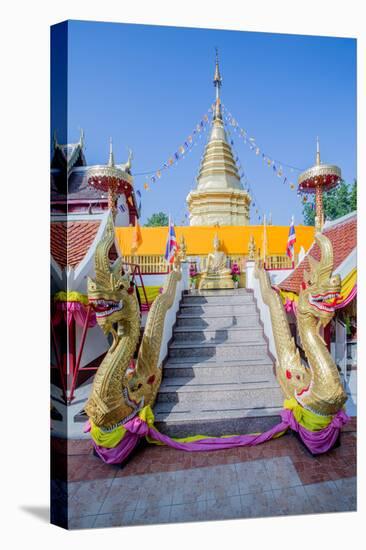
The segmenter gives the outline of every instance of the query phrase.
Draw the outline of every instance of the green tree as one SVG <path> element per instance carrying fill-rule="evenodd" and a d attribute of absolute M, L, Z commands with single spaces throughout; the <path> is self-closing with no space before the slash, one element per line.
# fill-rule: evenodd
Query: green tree
<path fill-rule="evenodd" d="M 323 203 L 325 219 L 329 220 L 333 220 L 345 215 L 356 209 L 357 205 L 357 185 L 356 180 L 351 187 L 342 180 L 340 184 L 330 191 L 323 194 Z M 305 203 L 303 210 L 304 223 L 307 225 L 315 225 L 315 200 Z"/>
<path fill-rule="evenodd" d="M 353 211 L 357 209 L 357 180 L 355 179 L 352 185 L 350 196 L 350 205 L 351 211 Z"/>
<path fill-rule="evenodd" d="M 168 215 L 162 212 L 158 212 L 160 213 L 155 213 L 149 218 L 145 224 L 145 227 L 155 227 L 168 226 L 169 224 L 169 220 Z"/>

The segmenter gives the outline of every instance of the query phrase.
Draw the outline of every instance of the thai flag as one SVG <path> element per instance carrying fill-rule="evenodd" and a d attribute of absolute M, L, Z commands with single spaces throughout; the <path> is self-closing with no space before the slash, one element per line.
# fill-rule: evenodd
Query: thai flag
<path fill-rule="evenodd" d="M 173 263 L 174 259 L 175 252 L 178 248 L 173 221 L 169 220 L 169 229 L 167 241 L 166 245 L 165 258 L 168 263 Z"/>
<path fill-rule="evenodd" d="M 286 253 L 288 257 L 292 260 L 294 260 L 294 245 L 296 241 L 296 237 L 294 223 L 294 218 L 292 217 L 291 223 L 289 231 L 287 246 Z"/>

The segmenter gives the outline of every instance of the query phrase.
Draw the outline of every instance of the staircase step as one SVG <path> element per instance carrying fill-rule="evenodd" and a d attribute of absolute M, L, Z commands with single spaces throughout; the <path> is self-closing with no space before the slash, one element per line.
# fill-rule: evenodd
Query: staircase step
<path fill-rule="evenodd" d="M 265 416 L 279 413 L 282 409 L 282 402 L 279 406 L 265 407 L 254 407 L 236 403 L 223 403 L 218 407 L 217 401 L 207 401 L 204 403 L 196 403 L 191 408 L 187 408 L 186 403 L 163 402 L 154 406 L 154 414 L 156 421 L 166 420 L 169 418 L 179 420 L 187 419 L 200 421 L 200 420 L 220 418 L 224 417 L 229 418 L 237 418 L 239 414 L 248 417 L 253 417 L 259 414 Z"/>
<path fill-rule="evenodd" d="M 178 342 L 174 341 L 169 347 L 169 357 L 188 357 L 197 356 L 214 358 L 218 361 L 233 360 L 237 360 L 243 357 L 250 359 L 263 359 L 268 357 L 267 352 L 267 346 L 263 339 L 262 340 L 251 342 L 227 342 L 223 343 L 219 341 L 215 341 L 196 344 L 189 342 Z"/>
<path fill-rule="evenodd" d="M 199 289 L 192 290 L 188 290 L 183 292 L 183 296 L 209 296 L 207 297 L 214 296 L 218 296 L 223 295 L 228 296 L 249 295 L 253 295 L 253 291 L 249 289 L 243 288 L 239 288 L 237 289 L 211 289 L 197 290 Z"/>
<path fill-rule="evenodd" d="M 173 366 L 181 364 L 198 367 L 211 366 L 213 367 L 218 366 L 230 366 L 237 367 L 244 366 L 273 365 L 273 361 L 268 354 L 265 358 L 253 358 L 251 359 L 245 356 L 238 359 L 226 358 L 218 360 L 216 358 L 197 356 L 192 355 L 187 357 L 170 357 L 165 362 L 165 366 Z"/>
<path fill-rule="evenodd" d="M 176 343 L 189 341 L 190 342 L 221 342 L 221 343 L 230 341 L 241 342 L 245 339 L 251 341 L 260 341 L 263 337 L 263 331 L 261 327 L 257 328 L 237 328 L 217 329 L 213 330 L 197 328 L 197 327 L 188 328 L 174 327 L 174 340 Z"/>
<path fill-rule="evenodd" d="M 254 304 L 254 298 L 252 294 L 247 294 L 238 296 L 239 295 L 200 296 L 183 296 L 182 304 L 187 305 L 205 305 L 203 304 L 212 305 L 235 304 L 239 305 L 246 304 Z"/>
<path fill-rule="evenodd" d="M 280 421 L 283 396 L 273 372 L 273 362 L 269 354 L 253 293 L 244 289 L 227 289 L 222 291 L 184 292 L 173 332 L 173 337 L 163 369 L 163 378 L 154 409 L 157 428 L 169 435 L 178 437 L 200 433 L 211 435 L 262 432 Z"/>
<path fill-rule="evenodd" d="M 194 403 L 199 402 L 202 407 L 206 401 L 217 401 L 217 408 L 221 408 L 222 402 L 228 402 L 233 405 L 239 403 L 246 407 L 262 407 L 281 406 L 283 400 L 281 392 L 275 379 L 271 381 L 257 381 L 250 383 L 222 384 L 207 384 L 166 386 L 162 385 L 159 391 L 156 403 L 169 402 L 187 403 L 192 407 Z"/>
<path fill-rule="evenodd" d="M 215 304 L 209 304 L 209 303 L 198 305 L 190 304 L 186 304 L 183 302 L 180 306 L 180 313 L 200 315 L 203 316 L 207 315 L 220 317 L 222 315 L 244 315 L 257 313 L 256 304 L 251 302 L 246 304 L 221 304 L 223 305 Z"/>
<path fill-rule="evenodd" d="M 224 376 L 233 377 L 237 377 L 249 375 L 266 376 L 273 372 L 273 366 L 271 363 L 265 364 L 263 359 L 259 364 L 247 364 L 240 362 L 236 365 L 227 365 L 223 362 L 218 363 L 216 362 L 199 363 L 195 364 L 187 363 L 177 363 L 169 364 L 169 361 L 164 367 L 164 379 L 178 377 L 216 376 L 217 372 Z"/>
<path fill-rule="evenodd" d="M 190 407 L 183 403 L 159 403 L 154 408 L 155 426 L 163 433 L 171 437 L 183 437 L 200 434 L 212 436 L 255 433 L 266 431 L 281 421 L 280 413 L 283 406 L 261 407 L 253 407 L 237 403 L 221 403 L 219 407 L 217 401 L 207 402 L 203 404 L 196 403 Z"/>
<path fill-rule="evenodd" d="M 235 327 L 240 328 L 247 328 L 260 326 L 259 314 L 255 313 L 247 315 L 221 315 L 220 317 L 207 315 L 203 316 L 195 314 L 183 313 L 178 313 L 176 319 L 176 327 L 189 327 L 190 329 L 195 327 L 199 328 L 216 329 L 223 329 Z"/>
<path fill-rule="evenodd" d="M 251 374 L 239 371 L 235 371 L 230 375 L 225 375 L 218 368 L 214 375 L 208 376 L 200 372 L 199 375 L 193 377 L 187 376 L 181 376 L 164 378 L 160 388 L 163 392 L 175 391 L 186 389 L 190 391 L 200 390 L 202 386 L 215 389 L 221 388 L 236 389 L 255 387 L 262 387 L 262 385 L 277 387 L 277 383 L 273 373 L 269 369 L 263 376 L 257 373 Z"/>

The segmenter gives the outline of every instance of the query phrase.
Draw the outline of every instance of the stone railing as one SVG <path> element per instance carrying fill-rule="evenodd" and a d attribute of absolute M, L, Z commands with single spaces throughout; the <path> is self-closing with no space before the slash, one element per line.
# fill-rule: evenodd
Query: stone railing
<path fill-rule="evenodd" d="M 129 263 L 138 264 L 140 268 L 141 274 L 165 274 L 169 272 L 169 265 L 165 259 L 163 255 L 126 255 L 122 257 L 124 262 Z"/>
<path fill-rule="evenodd" d="M 126 255 L 122 257 L 124 262 L 128 263 L 139 264 L 142 275 L 153 274 L 165 274 L 169 273 L 169 265 L 163 255 Z M 266 257 L 266 270 L 277 270 L 292 269 L 292 261 L 284 254 L 282 255 L 274 255 Z M 235 261 L 239 266 L 240 270 L 243 275 L 240 279 L 240 287 L 245 286 L 245 275 L 246 263 L 248 259 L 248 255 L 233 254 L 228 255 L 227 267 L 230 267 Z M 198 271 L 202 268 L 203 264 L 207 257 L 207 255 L 200 255 L 190 256 L 188 253 L 188 261 L 195 263 Z M 298 260 L 295 257 L 295 266 Z"/>
<path fill-rule="evenodd" d="M 293 265 L 292 260 L 286 255 L 271 255 L 273 256 L 268 256 L 267 255 L 265 264 L 267 270 L 284 269 L 292 269 Z M 297 260 L 295 255 L 294 263 L 296 266 Z"/>

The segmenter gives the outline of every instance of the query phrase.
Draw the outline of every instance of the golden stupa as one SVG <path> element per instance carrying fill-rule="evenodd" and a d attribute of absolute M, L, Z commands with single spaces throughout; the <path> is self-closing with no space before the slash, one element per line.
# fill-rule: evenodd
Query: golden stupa
<path fill-rule="evenodd" d="M 216 63 L 214 79 L 214 85 L 216 89 L 216 96 L 215 109 L 210 138 L 206 146 L 204 154 L 197 179 L 197 188 L 189 193 L 187 197 L 188 208 L 190 213 L 190 226 L 211 226 L 215 225 L 226 226 L 236 225 L 240 226 L 249 225 L 249 209 L 251 200 L 249 195 L 244 189 L 241 183 L 237 168 L 230 145 L 228 141 L 223 122 L 220 95 L 222 81 L 219 69 L 218 57 L 216 52 Z"/>

